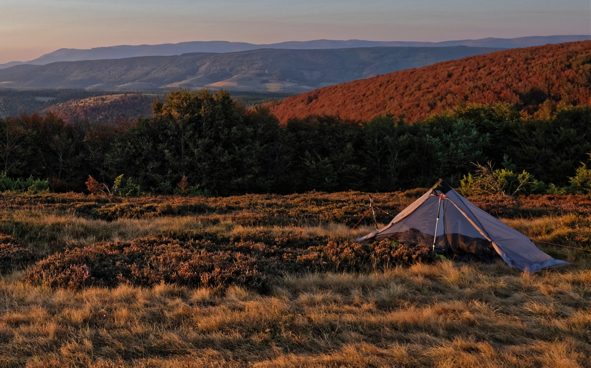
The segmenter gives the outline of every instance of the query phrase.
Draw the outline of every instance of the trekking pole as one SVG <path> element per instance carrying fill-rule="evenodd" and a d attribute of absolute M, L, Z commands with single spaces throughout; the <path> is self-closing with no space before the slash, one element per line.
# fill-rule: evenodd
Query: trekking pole
<path fill-rule="evenodd" d="M 440 218 L 440 211 L 442 199 L 441 195 L 440 194 L 437 209 L 437 214 L 435 228 L 434 234 L 432 247 L 432 251 L 435 253 L 436 240 L 437 238 L 438 225 Z"/>
<path fill-rule="evenodd" d="M 370 208 L 371 210 L 374 223 L 376 230 L 378 229 L 378 225 L 377 223 L 375 210 L 373 204 L 373 199 L 370 194 L 369 196 L 370 204 Z"/>

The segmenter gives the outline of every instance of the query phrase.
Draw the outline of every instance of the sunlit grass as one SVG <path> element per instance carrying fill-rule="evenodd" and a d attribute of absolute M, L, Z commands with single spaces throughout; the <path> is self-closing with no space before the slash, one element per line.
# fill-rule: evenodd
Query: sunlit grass
<path fill-rule="evenodd" d="M 53 290 L 30 286 L 17 280 L 0 280 L 0 305 L 5 306 L 0 314 L 0 336 L 4 342 L 0 362 L 5 366 L 17 365 L 43 358 L 50 366 L 76 364 L 97 364 L 100 360 L 148 366 L 150 361 L 158 366 L 186 367 L 192 355 L 202 356 L 201 364 L 222 365 L 227 361 L 240 366 L 247 361 L 263 366 L 298 366 L 335 365 L 357 366 L 403 364 L 409 366 L 437 365 L 442 366 L 496 366 L 584 366 L 590 353 L 588 332 L 591 325 L 588 311 L 591 306 L 591 271 L 587 269 L 544 273 L 525 277 L 496 264 L 483 266 L 461 265 L 445 262 L 440 264 L 396 268 L 383 273 L 361 274 L 316 274 L 300 277 L 288 277 L 278 284 L 270 295 L 263 296 L 239 287 L 234 287 L 221 294 L 207 290 L 166 285 L 144 288 L 121 286 L 114 289 L 91 288 L 81 291 Z"/>
<path fill-rule="evenodd" d="M 545 197 L 524 197 L 520 209 L 479 199 L 485 210 L 489 205 L 505 214 L 503 220 L 538 242 L 545 250 L 569 257 L 572 266 L 533 274 L 517 272 L 499 260 L 490 264 L 447 261 L 393 267 L 383 272 L 287 274 L 276 279 L 266 295 L 235 284 L 223 289 L 160 284 L 148 288 L 124 284 L 110 289 L 91 287 L 77 291 L 33 286 L 25 280 L 26 270 L 0 276 L 0 367 L 61 367 L 72 366 L 117 367 L 308 367 L 329 366 L 365 367 L 369 366 L 440 367 L 586 367 L 591 353 L 591 269 L 588 253 L 569 248 L 590 249 L 591 221 L 582 198 L 565 197 L 563 201 L 551 201 Z M 225 246 L 244 240 L 274 245 L 277 239 L 296 240 L 319 247 L 331 239 L 347 241 L 375 229 L 370 217 L 354 228 L 366 209 L 366 194 L 349 192 L 275 196 L 258 195 L 226 198 L 147 197 L 97 202 L 91 197 L 71 194 L 3 197 L 8 204 L 0 209 L 0 232 L 32 250 L 39 258 L 74 247 L 93 246 L 98 243 L 162 236 L 184 244 L 195 238 L 210 237 Z M 375 195 L 378 203 L 394 213 L 416 197 L 400 193 Z M 81 204 L 100 212 L 78 211 Z M 577 212 L 565 210 L 580 202 Z M 385 214 L 378 221 L 387 222 Z"/>

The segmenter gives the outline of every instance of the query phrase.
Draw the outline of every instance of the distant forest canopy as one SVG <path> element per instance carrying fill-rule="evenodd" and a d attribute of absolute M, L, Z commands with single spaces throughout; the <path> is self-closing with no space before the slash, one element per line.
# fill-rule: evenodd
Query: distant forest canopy
<path fill-rule="evenodd" d="M 457 106 L 475 103 L 488 105 L 506 103 L 519 107 L 522 112 L 532 115 L 537 113 L 544 114 L 562 106 L 591 104 L 591 41 L 587 41 L 509 50 L 440 63 L 416 69 L 409 69 L 367 79 L 327 87 L 303 94 L 287 98 L 270 105 L 271 110 L 283 123 L 292 118 L 300 118 L 310 115 L 329 115 L 352 120 L 370 120 L 377 116 L 389 114 L 403 117 L 409 122 L 421 121 L 434 113 L 441 113 Z"/>
<path fill-rule="evenodd" d="M 524 117 L 516 106 L 504 105 L 463 107 L 409 125 L 399 117 L 385 116 L 366 122 L 344 121 L 330 116 L 316 116 L 291 120 L 283 125 L 265 108 L 247 109 L 224 92 L 180 92 L 172 92 L 154 106 L 153 117 L 128 124 L 105 125 L 87 124 L 67 124 L 53 114 L 0 119 L 0 169 L 6 178 L 47 178 L 51 189 L 57 191 L 84 191 L 90 174 L 98 183 L 112 184 L 117 177 L 121 186 L 122 176 L 142 192 L 170 194 L 179 192 L 222 195 L 261 192 L 289 193 L 313 190 L 326 191 L 348 190 L 383 191 L 428 186 L 441 176 L 456 186 L 464 175 L 474 171 L 474 163 L 491 163 L 497 168 L 506 168 L 519 172 L 525 169 L 541 182 L 565 185 L 591 151 L 591 110 L 588 106 L 562 107 L 545 115 Z"/>
<path fill-rule="evenodd" d="M 22 115 L 41 114 L 51 112 L 69 123 L 88 122 L 95 124 L 111 124 L 129 120 L 136 120 L 141 117 L 149 117 L 151 113 L 151 104 L 155 98 L 163 98 L 167 92 L 160 90 L 124 93 L 105 91 L 91 91 L 75 89 L 20 90 L 0 88 L 0 118 L 17 117 Z M 289 94 L 266 92 L 240 92 L 232 91 L 232 97 L 245 104 L 252 105 L 287 97 Z"/>

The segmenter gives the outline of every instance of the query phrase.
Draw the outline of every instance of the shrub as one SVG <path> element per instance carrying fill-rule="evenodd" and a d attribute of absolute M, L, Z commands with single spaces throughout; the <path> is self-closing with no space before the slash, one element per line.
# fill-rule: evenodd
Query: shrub
<path fill-rule="evenodd" d="M 267 288 L 266 279 L 258 269 L 256 259 L 247 255 L 225 251 L 213 252 L 203 248 L 211 245 L 206 242 L 183 244 L 176 240 L 152 238 L 145 238 L 126 242 L 105 243 L 58 253 L 38 262 L 27 274 L 27 279 L 34 284 L 75 289 L 92 286 L 113 287 L 120 284 L 130 284 L 142 286 L 152 286 L 163 282 L 183 285 L 212 287 L 217 288 L 232 285 L 240 285 L 264 292 Z"/>
<path fill-rule="evenodd" d="M 569 178 L 570 186 L 571 190 L 576 193 L 591 194 L 591 169 L 587 167 L 588 166 L 584 164 L 580 164 L 582 165 L 578 167 L 574 176 Z"/>
<path fill-rule="evenodd" d="M 35 179 L 31 177 L 30 177 L 24 181 L 27 188 L 26 192 L 31 193 L 42 193 L 49 192 L 50 188 L 48 181 L 49 180 L 41 179 Z"/>
<path fill-rule="evenodd" d="M 525 194 L 542 193 L 547 189 L 544 183 L 535 179 L 532 174 L 524 170 L 520 174 L 506 168 L 500 169 L 494 169 L 489 161 L 488 165 L 475 164 L 477 168 L 475 175 L 470 174 L 464 175 L 460 182 L 460 192 L 464 195 L 505 195 L 514 196 L 518 194 Z"/>
<path fill-rule="evenodd" d="M 254 257 L 240 253 L 224 252 L 209 252 L 203 251 L 199 253 L 194 254 L 186 261 L 180 264 L 178 270 L 178 277 L 182 284 L 198 285 L 217 288 L 232 285 L 240 285 L 260 291 L 268 291 L 267 279 L 258 268 L 257 261 Z"/>
<path fill-rule="evenodd" d="M 568 193 L 569 192 L 568 188 L 558 186 L 552 183 L 551 183 L 546 187 L 545 192 L 546 194 L 559 195 L 563 195 Z"/>
<path fill-rule="evenodd" d="M 25 247 L 17 243 L 10 237 L 6 235 L 0 234 L 0 274 L 6 274 L 18 269 L 20 269 L 31 263 L 34 259 L 33 253 Z"/>
<path fill-rule="evenodd" d="M 407 265 L 419 262 L 431 262 L 435 259 L 434 255 L 428 247 L 417 245 L 408 245 L 400 243 L 396 241 L 386 239 L 372 243 L 361 243 L 346 241 L 342 242 L 330 241 L 324 246 L 311 248 L 297 259 L 298 263 L 308 269 L 319 271 L 324 271 L 367 272 L 384 270 L 399 265 Z"/>
<path fill-rule="evenodd" d="M 98 181 L 93 177 L 90 174 L 85 182 L 85 184 L 87 189 L 90 194 L 103 194 L 110 193 L 110 191 L 107 185 Z"/>
<path fill-rule="evenodd" d="M 386 269 L 398 265 L 434 261 L 433 255 L 428 247 L 401 244 L 397 242 L 385 240 L 372 244 L 330 240 L 324 245 L 315 245 L 323 239 L 318 238 L 316 242 L 294 243 L 286 242 L 282 239 L 269 239 L 267 243 L 243 239 L 227 240 L 215 237 L 182 241 L 176 239 L 151 237 L 125 242 L 103 243 L 55 254 L 36 263 L 28 272 L 27 279 L 34 284 L 75 289 L 93 286 L 112 287 L 122 284 L 145 286 L 167 283 L 200 287 L 224 288 L 234 284 L 263 292 L 268 291 L 269 281 L 286 273 L 300 273 L 312 271 L 351 272 L 367 272 Z"/>
<path fill-rule="evenodd" d="M 122 174 L 115 178 L 112 190 L 113 194 L 125 197 L 137 196 L 141 195 L 141 190 L 140 185 L 135 182 L 131 177 L 127 178 Z"/>
<path fill-rule="evenodd" d="M 31 176 L 26 179 L 21 179 L 19 178 L 15 179 L 7 176 L 6 172 L 0 172 L 0 192 L 10 191 L 34 193 L 49 192 L 49 184 L 48 180 L 34 178 Z"/>

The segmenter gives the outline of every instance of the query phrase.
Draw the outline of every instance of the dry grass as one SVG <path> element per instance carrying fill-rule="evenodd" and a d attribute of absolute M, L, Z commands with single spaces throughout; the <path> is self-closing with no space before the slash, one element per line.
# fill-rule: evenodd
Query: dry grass
<path fill-rule="evenodd" d="M 313 367 L 323 366 L 342 367 L 392 366 L 407 367 L 591 367 L 591 267 L 586 254 L 552 246 L 544 249 L 569 257 L 574 266 L 534 274 L 520 273 L 499 262 L 491 264 L 442 262 L 391 268 L 384 272 L 290 274 L 275 280 L 269 293 L 264 295 L 235 285 L 223 290 L 162 284 L 147 288 L 127 285 L 110 288 L 92 287 L 76 291 L 29 285 L 22 270 L 0 277 L 0 367 Z M 76 195 L 3 196 L 6 205 L 0 211 L 0 231 L 26 247 L 38 258 L 103 241 L 132 240 L 146 236 L 165 236 L 183 242 L 211 238 L 223 242 L 254 239 L 263 244 L 278 238 L 312 246 L 324 245 L 327 239 L 346 240 L 371 229 L 367 221 L 362 229 L 350 229 L 351 222 L 357 222 L 367 197 L 360 192 L 329 194 L 318 193 L 289 196 L 251 196 L 220 198 L 144 198 L 108 201 Z M 554 201 L 544 197 L 523 198 L 520 208 L 510 204 L 499 205 L 483 197 L 479 203 L 506 215 L 506 221 L 535 239 L 590 249 L 591 219 L 584 198 L 567 197 Z M 413 199 L 413 194 L 377 195 L 377 203 L 392 213 Z"/>
<path fill-rule="evenodd" d="M 446 367 L 469 366 L 573 367 L 586 366 L 591 349 L 591 270 L 574 269 L 531 275 L 523 275 L 509 270 L 502 264 L 477 266 L 445 262 L 435 265 L 419 265 L 371 274 L 313 274 L 303 277 L 287 277 L 275 287 L 271 294 L 263 296 L 238 287 L 230 288 L 225 294 L 171 285 L 159 285 L 148 289 L 126 286 L 113 289 L 92 288 L 77 292 L 33 287 L 18 280 L 18 276 L 0 281 L 0 339 L 2 343 L 0 366 L 117 366 L 174 367 L 197 366 L 242 366 L 253 364 L 260 367 L 341 366 L 433 366 Z"/>

